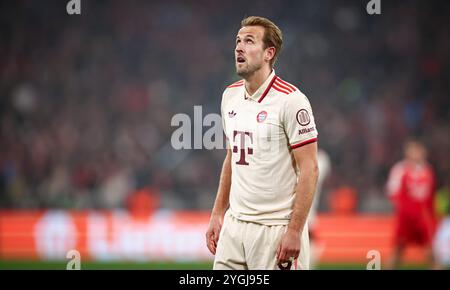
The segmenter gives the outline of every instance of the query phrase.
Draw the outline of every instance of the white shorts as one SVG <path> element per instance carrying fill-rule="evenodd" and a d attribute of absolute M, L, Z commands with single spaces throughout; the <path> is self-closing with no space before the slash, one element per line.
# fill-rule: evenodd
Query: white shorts
<path fill-rule="evenodd" d="M 287 225 L 277 225 L 271 226 L 238 220 L 227 212 L 225 216 L 216 251 L 213 269 L 216 270 L 279 270 L 278 263 L 276 257 L 276 252 L 282 237 L 287 228 Z M 301 242 L 300 256 L 292 263 L 291 270 L 305 270 L 309 269 L 309 257 L 310 253 L 309 246 L 309 238 L 307 224 L 305 224 L 305 228 L 300 236 Z"/>

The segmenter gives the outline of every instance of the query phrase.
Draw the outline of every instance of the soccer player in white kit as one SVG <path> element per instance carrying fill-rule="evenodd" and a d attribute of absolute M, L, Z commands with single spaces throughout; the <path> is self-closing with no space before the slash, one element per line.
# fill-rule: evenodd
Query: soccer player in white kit
<path fill-rule="evenodd" d="M 236 38 L 235 58 L 237 74 L 244 79 L 227 87 L 223 94 L 221 108 L 224 129 L 229 145 L 222 169 L 218 191 L 206 235 L 207 247 L 215 256 L 213 269 L 309 269 L 309 244 L 307 220 L 314 194 L 318 175 L 317 154 L 317 131 L 310 103 L 304 94 L 296 87 L 286 82 L 276 75 L 273 66 L 282 46 L 282 33 L 276 25 L 266 18 L 252 16 L 243 20 Z"/>

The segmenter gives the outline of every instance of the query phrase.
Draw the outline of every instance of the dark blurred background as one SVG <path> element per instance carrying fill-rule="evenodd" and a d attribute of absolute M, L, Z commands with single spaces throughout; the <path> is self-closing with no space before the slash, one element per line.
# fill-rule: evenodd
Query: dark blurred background
<path fill-rule="evenodd" d="M 105 1 L 82 0 L 81 15 L 67 15 L 65 1 L 1 0 L 0 6 L 0 208 L 124 208 L 130 196 L 143 189 L 158 197 L 158 207 L 178 209 L 209 209 L 213 204 L 225 150 L 173 150 L 169 141 L 175 128 L 170 126 L 171 117 L 178 113 L 193 115 L 193 105 L 203 105 L 203 115 L 220 112 L 221 93 L 227 85 L 239 79 L 234 70 L 234 40 L 242 18 L 251 15 L 265 16 L 277 23 L 284 32 L 284 48 L 275 69 L 280 76 L 299 87 L 309 98 L 314 110 L 319 132 L 319 146 L 330 155 L 332 170 L 324 185 L 320 206 L 323 211 L 328 210 L 327 196 L 338 188 L 349 187 L 357 193 L 359 212 L 390 210 L 384 191 L 388 169 L 402 157 L 402 144 L 409 136 L 420 136 L 426 143 L 441 186 L 449 180 L 449 99 L 450 5 L 448 1 L 382 1 L 382 15 L 366 14 L 366 1 L 309 0 L 305 1 Z"/>

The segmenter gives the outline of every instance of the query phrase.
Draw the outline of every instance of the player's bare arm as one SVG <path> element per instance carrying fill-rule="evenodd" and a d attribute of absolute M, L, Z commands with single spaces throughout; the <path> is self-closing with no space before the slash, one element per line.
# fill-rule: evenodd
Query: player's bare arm
<path fill-rule="evenodd" d="M 292 258 L 298 258 L 300 251 L 300 236 L 306 222 L 313 199 L 319 172 L 318 170 L 317 157 L 317 142 L 314 142 L 293 150 L 293 154 L 300 173 L 299 176 L 296 187 L 296 196 L 294 204 L 292 216 L 287 229 L 281 240 L 277 253 L 277 259 L 281 262 L 285 262 Z"/>
<path fill-rule="evenodd" d="M 206 240 L 207 246 L 211 253 L 215 255 L 220 232 L 223 222 L 224 215 L 229 205 L 229 199 L 231 183 L 231 150 L 227 148 L 227 154 L 223 163 L 220 179 L 219 186 L 214 205 L 211 215 L 209 226 L 206 235 Z"/>

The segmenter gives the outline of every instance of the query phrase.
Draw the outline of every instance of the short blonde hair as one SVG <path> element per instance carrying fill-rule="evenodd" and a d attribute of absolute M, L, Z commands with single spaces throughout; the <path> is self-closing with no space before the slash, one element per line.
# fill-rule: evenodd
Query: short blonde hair
<path fill-rule="evenodd" d="M 271 47 L 275 47 L 276 51 L 274 56 L 270 63 L 272 68 L 275 63 L 282 48 L 283 40 L 283 36 L 281 31 L 278 26 L 268 19 L 263 17 L 255 16 L 249 16 L 241 21 L 241 28 L 247 26 L 260 26 L 264 28 L 264 35 L 263 39 L 264 45 L 264 49 Z"/>

